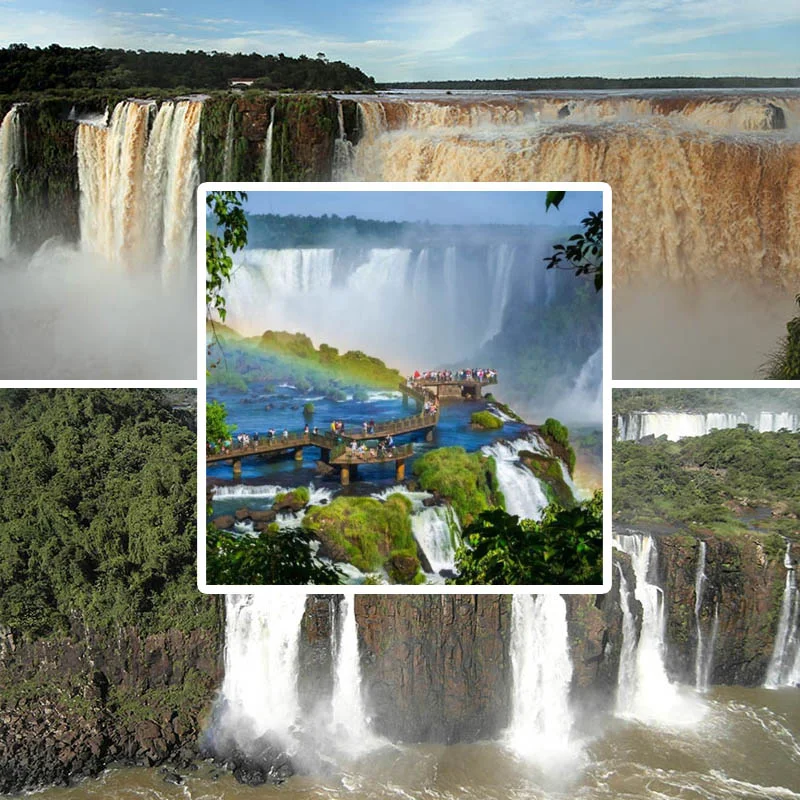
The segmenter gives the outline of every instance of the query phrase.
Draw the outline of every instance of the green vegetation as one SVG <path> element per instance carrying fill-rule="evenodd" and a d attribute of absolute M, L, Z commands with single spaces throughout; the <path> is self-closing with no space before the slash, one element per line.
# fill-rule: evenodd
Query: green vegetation
<path fill-rule="evenodd" d="M 786 325 L 787 335 L 779 343 L 775 352 L 771 354 L 766 364 L 762 370 L 765 378 L 775 380 L 787 380 L 800 379 L 800 316 L 796 316 Z M 800 308 L 800 295 L 796 295 L 796 302 Z"/>
<path fill-rule="evenodd" d="M 224 404 L 213 401 L 206 403 L 206 441 L 214 443 L 223 442 L 230 439 L 237 426 L 235 425 L 226 423 L 227 415 L 227 410 Z"/>
<path fill-rule="evenodd" d="M 215 225 L 206 231 L 206 295 L 207 319 L 212 321 L 216 315 L 223 323 L 226 316 L 225 296 L 221 293 L 223 285 L 229 281 L 233 263 L 231 255 L 244 247 L 247 242 L 247 220 L 241 205 L 247 197 L 246 193 L 233 191 L 207 193 L 206 203 L 215 218 Z"/>
<path fill-rule="evenodd" d="M 320 553 L 336 561 L 349 562 L 364 572 L 378 570 L 395 551 L 409 551 L 416 559 L 416 547 L 411 529 L 411 503 L 404 495 L 391 495 L 385 502 L 366 497 L 337 497 L 328 505 L 311 507 L 304 519 L 304 526 L 323 543 Z"/>
<path fill-rule="evenodd" d="M 800 513 L 800 437 L 792 433 L 758 433 L 748 426 L 742 425 L 735 429 L 714 431 L 705 436 L 670 442 L 663 437 L 648 445 L 631 442 L 615 442 L 613 453 L 614 519 L 626 522 L 665 522 L 678 525 L 702 526 L 718 532 L 744 531 L 749 527 L 791 535 L 797 532 L 797 517 Z M 760 507 L 770 508 L 773 513 L 759 515 L 754 511 Z"/>
<path fill-rule="evenodd" d="M 566 511 L 556 503 L 547 507 L 541 521 L 521 520 L 499 509 L 484 512 L 471 524 L 464 529 L 462 545 L 456 553 L 456 564 L 459 574 L 452 582 L 461 585 L 552 585 L 556 584 L 597 585 L 602 584 L 602 492 L 598 491 L 591 500 Z"/>
<path fill-rule="evenodd" d="M 232 78 L 258 78 L 257 88 L 273 90 L 286 88 L 299 89 L 357 90 L 375 88 L 374 80 L 358 69 L 340 61 L 329 61 L 322 52 L 312 58 L 302 55 L 294 59 L 281 54 L 271 55 L 193 51 L 181 53 L 124 50 L 92 47 L 71 48 L 53 44 L 44 48 L 12 44 L 0 51 L 0 94 L 34 90 L 78 88 L 113 88 L 123 90 L 146 86 L 178 89 L 182 92 L 227 88 Z"/>
<path fill-rule="evenodd" d="M 487 410 L 476 412 L 471 415 L 471 425 L 487 430 L 495 430 L 503 428 L 503 420 L 488 411 Z"/>
<path fill-rule="evenodd" d="M 543 425 L 539 427 L 539 432 L 548 442 L 556 455 L 564 461 L 571 475 L 574 471 L 576 456 L 569 440 L 569 431 L 567 427 L 554 418 L 548 418 Z"/>
<path fill-rule="evenodd" d="M 576 502 L 571 490 L 565 481 L 558 460 L 532 451 L 520 451 L 519 458 L 544 485 L 548 498 L 552 502 L 557 502 L 566 508 L 572 508 Z"/>
<path fill-rule="evenodd" d="M 313 390 L 333 399 L 342 401 L 348 395 L 367 388 L 380 389 L 396 389 L 403 378 L 399 372 L 386 366 L 384 362 L 359 351 L 348 351 L 341 355 L 337 348 L 322 343 L 317 350 L 308 335 L 273 331 L 266 331 L 262 336 L 245 339 L 228 327 L 215 323 L 214 329 L 225 356 L 209 374 L 209 385 L 220 384 L 244 390 L 252 383 L 289 383 L 304 391 Z"/>
<path fill-rule="evenodd" d="M 185 629 L 214 625 L 214 607 L 196 591 L 196 439 L 193 414 L 172 408 L 166 394 L 157 390 L 111 389 L 0 390 L 0 592 L 0 624 L 32 638 L 64 634 L 76 624 L 109 633 L 121 626 L 135 625 L 142 634 L 174 627 Z"/>
<path fill-rule="evenodd" d="M 603 284 L 603 210 L 597 213 L 589 211 L 586 217 L 581 220 L 582 231 L 570 236 L 566 244 L 560 243 L 553 246 L 553 253 L 545 259 L 547 269 L 555 268 L 575 271 L 576 276 L 589 275 L 594 277 L 594 285 L 597 292 L 601 291 Z M 546 212 L 553 205 L 557 210 L 567 192 L 561 191 L 548 191 L 546 198 Z"/>
<path fill-rule="evenodd" d="M 416 548 L 410 549 L 396 550 L 391 553 L 387 562 L 387 571 L 392 583 L 399 584 L 413 585 L 421 583 L 425 581 L 425 575 L 421 571 L 420 562 L 417 556 Z"/>
<path fill-rule="evenodd" d="M 525 424 L 525 420 L 521 417 L 512 409 L 508 405 L 497 400 L 492 393 L 486 394 L 484 399 L 489 402 L 500 411 L 518 423 Z"/>
<path fill-rule="evenodd" d="M 467 454 L 462 447 L 447 447 L 434 450 L 423 455 L 414 462 L 413 471 L 418 480 L 421 489 L 432 492 L 437 492 L 449 500 L 463 525 L 468 525 L 481 513 L 493 507 L 505 505 L 497 484 L 493 460 L 478 453 Z"/>
<path fill-rule="evenodd" d="M 304 416 L 308 417 L 312 417 L 315 412 L 315 408 L 313 402 L 310 401 L 304 404 L 303 411 Z"/>
<path fill-rule="evenodd" d="M 310 549 L 311 534 L 301 529 L 278 530 L 278 525 L 272 525 L 257 536 L 242 536 L 219 530 L 209 522 L 206 537 L 206 576 L 209 585 L 304 585 L 310 583 L 321 585 L 338 585 L 343 577 L 335 568 L 316 559 Z"/>

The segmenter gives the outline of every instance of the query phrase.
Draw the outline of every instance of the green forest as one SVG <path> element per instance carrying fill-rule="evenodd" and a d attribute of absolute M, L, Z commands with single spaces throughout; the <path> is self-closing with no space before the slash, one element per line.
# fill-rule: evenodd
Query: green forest
<path fill-rule="evenodd" d="M 53 44 L 47 47 L 29 47 L 24 44 L 13 44 L 0 50 L 0 95 L 29 91 L 79 89 L 128 89 L 144 87 L 167 88 L 189 91 L 227 89 L 232 78 L 257 78 L 254 88 L 273 90 L 287 89 L 310 90 L 374 90 L 374 80 L 359 69 L 340 61 L 329 61 L 322 52 L 311 58 L 305 55 L 294 58 L 282 54 L 272 55 L 193 51 L 177 53 L 114 49 L 93 47 L 71 48 Z"/>
<path fill-rule="evenodd" d="M 735 429 L 717 430 L 705 436 L 687 438 L 674 443 L 662 437 L 651 444 L 616 442 L 613 448 L 613 504 L 615 521 L 626 523 L 666 523 L 671 525 L 708 528 L 721 533 L 753 529 L 797 536 L 800 528 L 800 436 L 789 432 L 759 433 L 745 424 Z"/>
<path fill-rule="evenodd" d="M 196 413 L 194 392 L 123 389 L 0 389 L 0 595 L 0 624 L 29 637 L 46 637 L 88 627 L 102 631 L 135 624 L 140 632 L 213 624 L 212 607 L 196 590 Z"/>

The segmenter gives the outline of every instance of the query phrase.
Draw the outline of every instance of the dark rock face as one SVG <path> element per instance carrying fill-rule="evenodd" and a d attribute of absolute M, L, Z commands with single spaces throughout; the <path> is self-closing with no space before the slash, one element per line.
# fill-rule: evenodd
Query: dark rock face
<path fill-rule="evenodd" d="M 763 681 L 771 655 L 777 627 L 786 573 L 783 566 L 784 542 L 778 535 L 738 534 L 734 537 L 703 536 L 707 548 L 705 572 L 707 576 L 700 613 L 701 627 L 708 641 L 716 609 L 718 609 L 718 627 L 712 665 L 711 682 L 716 684 L 757 685 Z M 695 606 L 695 579 L 700 549 L 699 540 L 693 536 L 673 535 L 658 538 L 660 584 L 664 589 L 667 612 L 667 667 L 671 676 L 684 682 L 694 683 L 694 661 L 697 645 Z"/>
<path fill-rule="evenodd" d="M 506 596 L 360 596 L 355 600 L 361 640 L 362 672 L 367 707 L 376 731 L 395 740 L 441 742 L 472 741 L 492 736 L 507 725 L 511 675 L 508 645 L 510 626 L 510 598 Z"/>
<path fill-rule="evenodd" d="M 71 637 L 48 642 L 25 643 L 6 633 L 0 641 L 0 750 L 0 793 L 10 793 L 47 784 L 62 785 L 77 778 L 97 774 L 112 761 L 150 766 L 170 760 L 180 769 L 196 757 L 197 740 L 221 677 L 222 627 L 216 630 L 173 631 L 142 637 L 133 629 L 119 630 L 116 639 L 76 630 Z"/>

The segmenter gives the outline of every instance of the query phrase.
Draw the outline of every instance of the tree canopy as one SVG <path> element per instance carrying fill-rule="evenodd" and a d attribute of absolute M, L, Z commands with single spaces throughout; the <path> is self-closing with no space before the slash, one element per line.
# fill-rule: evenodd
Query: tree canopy
<path fill-rule="evenodd" d="M 171 407 L 164 393 L 156 390 L 114 389 L 0 390 L 0 580 L 0 624 L 33 637 L 68 632 L 75 624 L 102 630 L 135 623 L 142 631 L 201 624 L 211 606 L 197 593 L 195 580 L 196 526 L 196 433 L 185 412 Z"/>
<path fill-rule="evenodd" d="M 227 89 L 230 81 L 237 78 L 257 79 L 259 88 L 275 90 L 287 88 L 301 90 L 354 90 L 375 88 L 374 80 L 359 69 L 340 61 L 330 61 L 321 54 L 314 58 L 302 55 L 294 59 L 283 54 L 273 55 L 193 51 L 177 53 L 91 47 L 73 48 L 52 44 L 47 47 L 29 47 L 24 44 L 12 44 L 0 52 L 0 94 L 27 91 L 67 89 L 127 89 L 143 87 L 164 88 L 179 88 L 186 91 Z"/>

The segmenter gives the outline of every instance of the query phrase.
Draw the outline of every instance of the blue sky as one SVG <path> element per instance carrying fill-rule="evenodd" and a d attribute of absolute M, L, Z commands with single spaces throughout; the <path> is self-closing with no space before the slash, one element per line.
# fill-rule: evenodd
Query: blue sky
<path fill-rule="evenodd" d="M 569 191 L 558 210 L 544 211 L 545 192 L 503 191 L 482 192 L 412 191 L 372 192 L 368 191 L 268 191 L 264 192 L 249 192 L 246 207 L 249 213 L 293 214 L 319 216 L 323 214 L 392 221 L 427 221 L 438 224 L 482 224 L 565 225 L 577 223 L 589 210 L 598 211 L 602 209 L 602 194 L 598 192 Z"/>
<path fill-rule="evenodd" d="M 0 45 L 18 42 L 44 46 L 54 41 L 67 46 L 89 45 L 180 51 L 188 49 L 316 55 L 319 51 L 358 66 L 379 81 L 572 75 L 636 76 L 653 75 L 718 75 L 795 76 L 800 74 L 800 3 L 796 0 L 597 0 L 350 0 L 346 3 L 305 0 L 286 2 L 247 0 L 225 4 L 201 0 L 104 0 L 58 3 L 51 0 L 0 0 Z"/>

